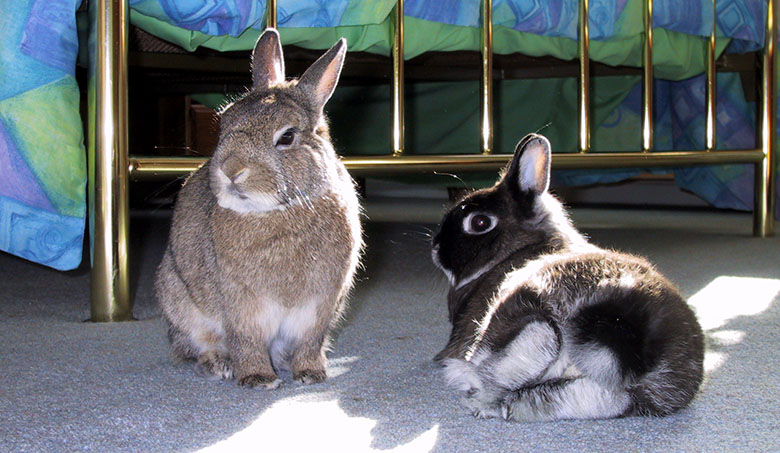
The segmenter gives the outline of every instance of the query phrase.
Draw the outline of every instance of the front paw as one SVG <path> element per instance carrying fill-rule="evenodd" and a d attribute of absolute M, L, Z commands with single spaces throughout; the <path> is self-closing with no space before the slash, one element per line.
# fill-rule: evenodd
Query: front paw
<path fill-rule="evenodd" d="M 501 403 L 501 415 L 505 420 L 517 422 L 536 422 L 553 420 L 555 418 L 548 415 L 540 407 L 523 398 L 516 393 L 508 393 Z"/>
<path fill-rule="evenodd" d="M 319 370 L 304 370 L 296 371 L 293 375 L 293 379 L 303 384 L 310 384 L 322 382 L 326 379 L 327 375 L 325 369 Z"/>
<path fill-rule="evenodd" d="M 228 355 L 215 352 L 211 352 L 207 353 L 201 354 L 195 367 L 195 371 L 197 375 L 210 379 L 232 379 L 233 375 L 233 371 L 231 359 Z"/>
<path fill-rule="evenodd" d="M 266 389 L 276 389 L 281 385 L 282 381 L 278 376 L 274 375 L 269 376 L 257 374 L 252 374 L 239 379 L 238 381 L 238 385 L 251 388 L 258 387 L 263 387 Z"/>
<path fill-rule="evenodd" d="M 498 392 L 481 389 L 472 389 L 464 399 L 463 403 L 477 419 L 499 418 L 503 418 L 504 397 Z"/>

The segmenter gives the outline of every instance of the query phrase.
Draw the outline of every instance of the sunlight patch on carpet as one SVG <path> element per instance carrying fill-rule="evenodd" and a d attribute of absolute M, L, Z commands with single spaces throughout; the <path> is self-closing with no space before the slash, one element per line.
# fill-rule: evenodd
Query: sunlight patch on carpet
<path fill-rule="evenodd" d="M 369 418 L 350 416 L 341 408 L 336 400 L 318 401 L 302 401 L 289 399 L 275 403 L 249 426 L 228 438 L 200 451 L 205 452 L 228 451 L 232 452 L 251 451 L 376 451 L 370 447 L 373 439 L 372 431 L 378 422 Z M 430 451 L 434 446 L 438 437 L 439 424 L 436 424 L 408 443 L 386 451 L 395 452 L 413 452 Z"/>
<path fill-rule="evenodd" d="M 716 370 L 725 363 L 727 356 L 725 353 L 712 351 L 705 352 L 704 363 L 703 362 L 705 374 L 710 374 Z"/>
<path fill-rule="evenodd" d="M 725 325 L 728 321 L 741 316 L 752 316 L 757 315 L 767 310 L 780 292 L 780 280 L 776 279 L 724 276 L 719 276 L 689 299 L 689 303 L 695 310 L 702 327 L 705 331 L 716 329 Z"/>
<path fill-rule="evenodd" d="M 361 358 L 357 356 L 348 356 L 344 357 L 329 358 L 328 362 L 327 371 L 327 376 L 331 379 L 346 373 L 350 370 L 350 365 L 353 363 L 358 361 Z"/>

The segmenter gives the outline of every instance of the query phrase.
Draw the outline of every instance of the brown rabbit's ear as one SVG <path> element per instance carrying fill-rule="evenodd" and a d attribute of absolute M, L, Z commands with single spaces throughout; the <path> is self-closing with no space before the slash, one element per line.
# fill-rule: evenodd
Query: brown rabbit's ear
<path fill-rule="evenodd" d="M 304 91 L 306 95 L 312 99 L 319 111 L 322 109 L 333 93 L 337 84 L 344 61 L 347 48 L 347 42 L 345 38 L 341 38 L 338 42 L 306 70 L 299 80 L 298 87 Z"/>
<path fill-rule="evenodd" d="M 532 192 L 536 194 L 541 194 L 548 191 L 550 176 L 551 147 L 547 138 L 541 135 L 532 133 L 521 139 L 516 148 L 513 159 L 502 181 L 503 184 L 513 185 L 522 192 Z"/>
<path fill-rule="evenodd" d="M 259 38 L 252 53 L 252 71 L 253 89 L 264 88 L 274 84 L 284 82 L 285 78 L 285 71 L 282 50 L 279 33 L 275 28 L 267 28 Z"/>

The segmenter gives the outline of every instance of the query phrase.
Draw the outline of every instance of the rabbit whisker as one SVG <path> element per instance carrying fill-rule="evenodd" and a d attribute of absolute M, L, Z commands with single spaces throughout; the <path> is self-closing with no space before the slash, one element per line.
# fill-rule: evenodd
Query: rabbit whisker
<path fill-rule="evenodd" d="M 177 177 L 161 186 L 156 190 L 146 196 L 143 201 L 146 202 L 150 201 L 153 198 L 157 196 L 176 183 L 182 181 L 188 177 L 189 177 L 189 174 L 185 174 Z M 156 211 L 160 208 L 158 207 L 154 209 Z"/>
<path fill-rule="evenodd" d="M 426 242 L 429 242 L 432 238 L 433 237 L 431 233 L 425 232 L 417 231 L 409 230 L 411 231 L 406 231 L 402 233 L 405 236 L 409 236 L 414 235 L 413 238 L 416 239 L 422 239 Z"/>
<path fill-rule="evenodd" d="M 544 129 L 545 129 L 551 125 L 552 123 L 553 122 L 548 122 L 536 130 L 535 133 L 538 133 Z"/>
<path fill-rule="evenodd" d="M 296 199 L 299 203 L 308 209 L 313 211 L 314 207 L 312 202 L 309 196 L 304 194 L 296 184 L 295 186 L 295 191 L 297 192 Z"/>
<path fill-rule="evenodd" d="M 450 173 L 449 173 L 434 171 L 434 175 L 441 176 L 449 176 L 453 178 L 458 180 L 465 187 L 463 188 L 469 189 L 469 186 L 457 175 Z"/>

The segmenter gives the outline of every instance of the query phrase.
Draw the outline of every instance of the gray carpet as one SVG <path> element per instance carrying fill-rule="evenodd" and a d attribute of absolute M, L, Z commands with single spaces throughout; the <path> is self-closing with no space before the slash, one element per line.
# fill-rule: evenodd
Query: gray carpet
<path fill-rule="evenodd" d="M 780 310 L 780 238 L 758 239 L 750 236 L 751 220 L 745 213 L 579 209 L 572 217 L 600 245 L 630 250 L 648 256 L 676 283 L 696 307 L 708 333 L 707 380 L 691 408 L 671 417 L 523 424 L 473 418 L 458 403 L 459 395 L 445 387 L 431 358 L 445 343 L 450 329 L 446 319 L 445 282 L 430 263 L 427 236 L 439 211 L 400 209 L 418 223 L 368 222 L 366 260 L 346 320 L 337 332 L 326 383 L 306 386 L 291 382 L 288 374 L 280 390 L 246 390 L 230 382 L 207 381 L 195 375 L 190 365 L 175 365 L 169 360 L 164 328 L 151 294 L 152 276 L 167 234 L 167 216 L 159 214 L 134 215 L 132 249 L 136 322 L 105 324 L 83 323 L 88 316 L 89 276 L 88 271 L 58 272 L 0 253 L 0 345 L 3 349 L 0 376 L 0 451 L 270 451 L 365 451 L 369 450 L 467 452 L 488 451 L 780 451 L 780 379 L 777 374 Z"/>

